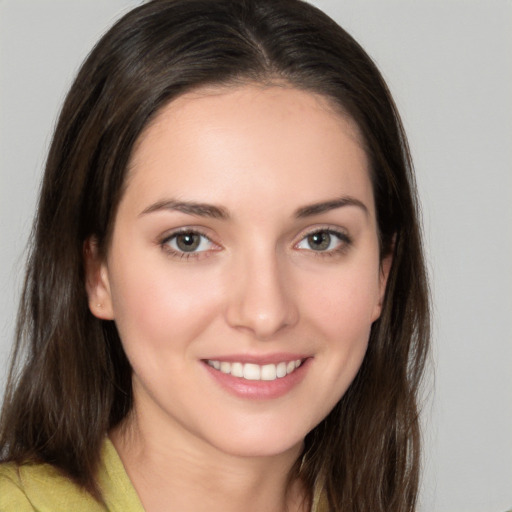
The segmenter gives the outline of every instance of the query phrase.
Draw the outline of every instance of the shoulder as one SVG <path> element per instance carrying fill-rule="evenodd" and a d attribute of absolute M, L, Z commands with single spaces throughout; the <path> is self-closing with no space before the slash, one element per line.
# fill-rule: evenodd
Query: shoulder
<path fill-rule="evenodd" d="M 76 512 L 103 512 L 106 510 L 88 494 L 51 466 L 46 464 L 26 464 L 19 466 L 12 463 L 0 464 L 0 512 L 61 512 L 72 510 Z"/>
<path fill-rule="evenodd" d="M 21 482 L 16 467 L 12 464 L 0 464 L 0 512 L 9 512 L 13 511 L 26 512 L 31 512 L 35 510 L 30 503 L 27 497 L 23 491 Z"/>

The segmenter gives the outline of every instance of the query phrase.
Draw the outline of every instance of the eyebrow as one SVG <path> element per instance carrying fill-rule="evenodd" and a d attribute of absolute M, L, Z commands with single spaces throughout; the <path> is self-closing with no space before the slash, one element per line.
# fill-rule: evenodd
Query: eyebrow
<path fill-rule="evenodd" d="M 369 211 L 365 204 L 360 200 L 350 196 L 343 196 L 335 199 L 307 205 L 296 210 L 295 215 L 298 218 L 303 218 L 320 214 L 335 209 L 347 206 L 354 206 L 363 210 L 366 215 L 368 215 Z"/>
<path fill-rule="evenodd" d="M 139 216 L 163 210 L 178 211 L 183 213 L 200 217 L 205 217 L 217 219 L 226 220 L 230 218 L 228 211 L 222 207 L 206 203 L 201 203 L 189 201 L 180 201 L 172 199 L 167 199 L 154 203 L 142 211 Z M 335 199 L 311 204 L 298 208 L 295 212 L 295 218 L 303 218 L 321 214 L 331 210 L 347 206 L 354 206 L 360 208 L 364 213 L 368 215 L 368 209 L 363 202 L 350 196 L 345 196 Z"/>
<path fill-rule="evenodd" d="M 165 210 L 178 211 L 187 214 L 202 217 L 206 217 L 218 219 L 228 219 L 229 217 L 227 210 L 221 207 L 205 203 L 201 203 L 185 201 L 180 201 L 171 199 L 156 202 L 145 209 L 141 212 L 140 216 L 158 211 Z"/>

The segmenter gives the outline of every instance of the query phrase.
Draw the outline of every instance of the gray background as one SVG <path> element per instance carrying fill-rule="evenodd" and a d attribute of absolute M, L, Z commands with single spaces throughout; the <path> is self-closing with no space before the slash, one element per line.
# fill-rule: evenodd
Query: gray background
<path fill-rule="evenodd" d="M 344 26 L 377 61 L 396 99 L 410 138 L 423 208 L 425 232 L 434 303 L 434 355 L 423 418 L 425 445 L 424 475 L 421 496 L 422 512 L 500 512 L 512 506 L 512 102 L 512 2 L 508 0 L 366 0 L 356 3 L 337 0 L 317 0 L 317 4 Z M 22 271 L 24 248 L 28 237 L 41 171 L 57 111 L 78 65 L 102 32 L 124 11 L 142 2 L 126 0 L 0 0 L 0 388 L 4 380 Z"/>

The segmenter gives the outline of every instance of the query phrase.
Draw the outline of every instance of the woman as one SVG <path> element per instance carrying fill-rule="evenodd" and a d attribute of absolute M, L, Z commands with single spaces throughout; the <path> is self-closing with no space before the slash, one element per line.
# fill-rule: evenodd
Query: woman
<path fill-rule="evenodd" d="M 1 420 L 0 510 L 119 510 L 412 511 L 416 505 L 419 465 L 418 389 L 428 345 L 428 300 L 410 159 L 400 120 L 380 73 L 357 43 L 322 12 L 298 0 L 153 0 L 129 13 L 104 36 L 82 67 L 64 105 L 48 157 L 19 319 L 16 350 Z"/>

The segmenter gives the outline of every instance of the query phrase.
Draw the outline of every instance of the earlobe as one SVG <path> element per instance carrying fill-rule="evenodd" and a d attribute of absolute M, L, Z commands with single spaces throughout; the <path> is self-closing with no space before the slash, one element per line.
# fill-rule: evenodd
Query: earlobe
<path fill-rule="evenodd" d="M 107 320 L 113 320 L 114 318 L 108 274 L 107 266 L 99 251 L 97 239 L 94 237 L 89 237 L 84 243 L 83 248 L 85 275 L 85 285 L 88 298 L 89 308 L 92 314 L 100 319 Z"/>

